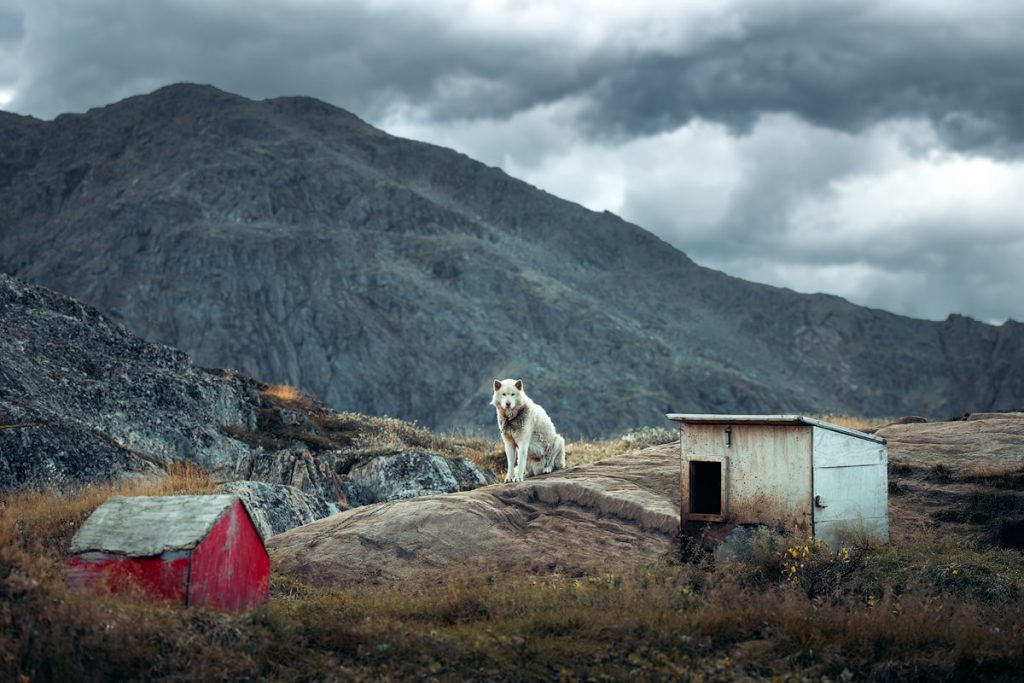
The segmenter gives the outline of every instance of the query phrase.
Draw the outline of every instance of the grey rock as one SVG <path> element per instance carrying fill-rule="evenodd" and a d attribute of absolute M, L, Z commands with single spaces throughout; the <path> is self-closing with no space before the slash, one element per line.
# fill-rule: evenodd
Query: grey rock
<path fill-rule="evenodd" d="M 239 479 L 266 482 L 271 484 L 286 485 L 342 508 L 350 507 L 346 494 L 345 477 L 336 471 L 336 465 L 339 459 L 344 460 L 343 454 L 328 452 L 314 455 L 301 444 L 291 448 L 275 451 L 256 449 L 241 456 L 230 471 L 230 475 Z"/>
<path fill-rule="evenodd" d="M 187 460 L 209 468 L 231 464 L 250 449 L 220 432 L 223 427 L 250 425 L 259 400 L 251 384 L 230 373 L 207 372 L 193 366 L 185 353 L 143 341 L 93 308 L 70 299 L 0 274 L 0 421 L 0 490 L 45 486 L 63 487 L 131 475 L 152 474 L 172 460 Z"/>
<path fill-rule="evenodd" d="M 379 462 L 353 445 L 347 450 L 324 450 L 316 420 L 330 415 L 320 404 L 300 402 L 290 407 L 267 402 L 259 392 L 260 384 L 235 373 L 198 369 L 180 352 L 145 342 L 94 309 L 73 300 L 0 274 L 0 447 L 0 491 L 51 486 L 63 489 L 130 476 L 159 476 L 170 461 L 185 460 L 214 470 L 219 478 L 265 482 L 266 486 L 238 484 L 269 499 L 310 513 L 277 510 L 264 523 L 281 531 L 284 518 L 308 521 L 323 516 L 328 509 L 349 508 L 348 491 L 354 486 L 362 500 L 383 501 L 390 497 L 463 490 L 494 480 L 466 460 L 416 452 L 384 456 Z M 290 445 L 266 449 L 229 436 L 256 435 L 290 439 Z M 371 472 L 381 480 L 371 486 Z M 353 424 L 364 418 L 352 415 Z"/>
<path fill-rule="evenodd" d="M 406 452 L 374 457 L 367 462 L 352 468 L 347 475 L 346 487 L 348 503 L 353 507 L 386 501 L 435 494 L 456 492 L 487 484 L 488 480 L 479 469 L 462 459 L 449 460 L 428 451 L 411 450 Z"/>
<path fill-rule="evenodd" d="M 834 296 L 805 295 L 740 280 L 700 266 L 655 236 L 610 214 L 587 211 L 450 150 L 389 136 L 344 111 L 306 97 L 254 101 L 203 86 L 176 85 L 98 109 L 45 122 L 0 111 L 0 269 L 99 306 L 146 338 L 187 350 L 202 365 L 234 368 L 269 381 L 293 384 L 320 397 L 334 408 L 416 420 L 434 428 L 493 428 L 488 385 L 494 376 L 522 376 L 564 435 L 609 435 L 644 424 L 662 424 L 664 412 L 856 414 L 866 416 L 920 414 L 930 419 L 1024 406 L 1024 325 L 1010 321 L 996 328 L 958 315 L 941 322 L 916 320 L 859 307 Z"/>
<path fill-rule="evenodd" d="M 959 470 L 975 468 L 1008 469 L 1024 466 L 1024 412 L 1001 413 L 975 413 L 966 420 L 888 425 L 877 430 L 876 435 L 886 439 L 891 460 L 931 469 L 939 465 Z"/>
<path fill-rule="evenodd" d="M 241 498 L 264 539 L 291 529 L 325 517 L 338 511 L 337 507 L 326 503 L 318 496 L 310 494 L 291 486 L 254 481 L 235 481 L 219 485 L 219 490 L 236 495 Z"/>
<path fill-rule="evenodd" d="M 477 467 L 475 464 L 464 458 L 457 457 L 448 459 L 447 463 L 454 477 L 459 484 L 459 490 L 470 490 L 479 486 L 495 483 L 497 479 L 496 475 L 490 469 Z"/>

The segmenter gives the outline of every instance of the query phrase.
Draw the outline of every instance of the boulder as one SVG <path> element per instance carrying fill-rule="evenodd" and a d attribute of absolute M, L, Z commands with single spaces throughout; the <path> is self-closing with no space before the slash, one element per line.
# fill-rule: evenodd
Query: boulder
<path fill-rule="evenodd" d="M 339 510 L 336 506 L 330 505 L 317 496 L 308 494 L 292 486 L 254 481 L 235 481 L 219 485 L 219 490 L 236 495 L 243 500 L 249 513 L 264 539 L 325 517 Z"/>
<path fill-rule="evenodd" d="M 403 499 L 434 494 L 451 493 L 484 485 L 490 483 L 481 470 L 462 458 L 447 459 L 437 454 L 422 450 L 413 449 L 408 451 L 387 455 L 380 455 L 352 468 L 347 475 L 345 485 L 349 506 L 354 507 L 391 500 Z"/>
<path fill-rule="evenodd" d="M 929 467 L 937 465 L 954 468 L 961 468 L 977 465 L 1007 466 L 1024 464 L 1024 412 L 1008 412 L 1004 413 L 975 413 L 956 421 L 896 424 L 888 425 L 877 430 L 875 434 L 887 440 L 891 460 L 895 459 L 910 464 Z"/>
<path fill-rule="evenodd" d="M 345 462 L 343 454 L 328 451 L 314 454 L 299 444 L 290 448 L 274 451 L 256 449 L 240 457 L 231 471 L 232 475 L 241 479 L 265 482 L 271 484 L 289 486 L 343 509 L 349 507 L 344 476 L 337 473 L 336 467 L 339 461 Z"/>
<path fill-rule="evenodd" d="M 1024 412 L 976 413 L 954 421 L 888 425 L 876 433 L 887 440 L 890 459 L 890 537 L 894 542 L 913 541 L 939 527 L 945 537 L 962 539 L 965 544 L 1017 547 L 1013 529 L 1015 521 L 1024 518 L 1024 492 L 1022 484 L 1024 465 Z"/>

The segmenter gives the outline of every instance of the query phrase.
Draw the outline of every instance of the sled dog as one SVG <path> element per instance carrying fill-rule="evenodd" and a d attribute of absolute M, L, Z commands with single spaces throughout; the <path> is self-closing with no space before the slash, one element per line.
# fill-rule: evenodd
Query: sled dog
<path fill-rule="evenodd" d="M 565 468 L 565 443 L 563 437 L 559 436 L 547 412 L 527 396 L 520 379 L 495 380 L 493 384 L 494 391 L 492 402 L 497 412 L 497 422 L 507 458 L 508 468 L 505 482 L 523 481 L 526 477 Z"/>

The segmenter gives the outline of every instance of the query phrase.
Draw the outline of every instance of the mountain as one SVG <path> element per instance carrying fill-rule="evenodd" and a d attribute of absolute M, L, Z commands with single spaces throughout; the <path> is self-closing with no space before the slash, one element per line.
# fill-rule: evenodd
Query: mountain
<path fill-rule="evenodd" d="M 0 270 L 94 304 L 149 340 L 184 349 L 202 366 L 230 367 L 275 382 L 291 383 L 320 397 L 335 408 L 418 420 L 430 426 L 494 429 L 489 386 L 494 377 L 519 377 L 567 436 L 608 434 L 630 426 L 662 422 L 666 412 L 792 412 L 945 417 L 970 411 L 1004 410 L 1024 405 L 1024 325 L 1011 321 L 997 328 L 956 315 L 943 322 L 921 321 L 856 306 L 834 296 L 802 294 L 743 281 L 703 267 L 648 232 L 609 213 L 590 212 L 448 149 L 393 137 L 328 104 L 300 97 L 253 101 L 206 86 L 174 85 L 82 114 L 60 116 L 50 122 L 0 112 Z"/>

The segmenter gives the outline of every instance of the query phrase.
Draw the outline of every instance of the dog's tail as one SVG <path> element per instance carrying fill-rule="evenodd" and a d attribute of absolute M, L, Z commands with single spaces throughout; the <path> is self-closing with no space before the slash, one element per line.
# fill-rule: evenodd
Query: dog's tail
<path fill-rule="evenodd" d="M 553 460 L 553 470 L 565 469 L 566 465 L 565 456 L 565 443 L 564 439 L 561 435 L 557 435 L 554 446 L 555 452 Z"/>

